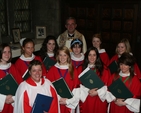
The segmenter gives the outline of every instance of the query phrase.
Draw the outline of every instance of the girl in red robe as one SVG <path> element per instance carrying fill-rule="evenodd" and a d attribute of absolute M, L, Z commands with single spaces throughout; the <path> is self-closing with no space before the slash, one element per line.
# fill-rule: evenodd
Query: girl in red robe
<path fill-rule="evenodd" d="M 51 35 L 50 35 L 46 37 L 42 44 L 42 46 L 40 50 L 40 55 L 43 61 L 46 57 L 50 57 L 49 58 L 56 61 L 56 53 L 58 49 L 58 45 L 55 37 Z M 48 73 L 48 68 L 47 71 Z"/>
<path fill-rule="evenodd" d="M 129 39 L 124 38 L 126 39 L 122 39 L 117 45 L 116 49 L 116 53 L 111 59 L 109 63 L 110 65 L 113 61 L 117 61 L 123 53 L 127 53 L 133 55 L 131 52 L 131 49 L 130 44 L 128 40 Z M 140 70 L 136 62 L 134 65 L 135 76 L 136 74 L 138 78 L 141 79 L 141 75 Z"/>
<path fill-rule="evenodd" d="M 101 49 L 101 42 L 102 44 L 101 39 L 101 34 L 94 34 L 92 39 L 92 43 L 93 47 L 96 47 L 97 48 L 100 55 L 100 57 L 103 63 L 107 66 L 108 66 L 109 62 L 109 57 L 106 51 L 104 50 L 106 49 Z"/>
<path fill-rule="evenodd" d="M 107 109 L 108 103 L 105 101 L 103 99 L 100 95 L 100 91 L 101 91 L 105 94 L 107 90 L 107 85 L 108 86 L 109 86 L 109 82 L 110 74 L 109 70 L 104 66 L 100 58 L 97 48 L 93 47 L 92 47 L 88 49 L 85 55 L 85 57 L 83 65 L 83 70 L 86 70 L 84 69 L 89 68 L 95 71 L 96 73 L 104 83 L 105 84 L 102 88 L 98 89 L 97 88 L 91 89 L 88 91 L 89 94 L 84 102 L 83 104 L 82 102 L 82 108 L 81 112 L 84 113 L 107 113 Z M 103 89 L 105 89 L 106 87 L 106 90 Z"/>
<path fill-rule="evenodd" d="M 34 60 L 38 60 L 42 62 L 41 58 L 39 56 L 35 56 L 33 53 L 34 51 L 34 47 L 35 45 L 32 39 L 28 38 L 27 38 L 23 40 L 22 47 L 23 53 L 22 54 L 15 63 L 16 68 L 19 72 L 21 77 L 22 76 L 23 78 L 24 73 L 27 71 L 29 63 L 30 63 L 30 61 Z M 43 71 L 43 74 L 41 75 L 46 76 L 46 69 L 44 65 L 42 65 L 43 69 L 42 73 Z"/>
<path fill-rule="evenodd" d="M 82 52 L 83 44 L 81 40 L 79 39 L 76 39 L 72 40 L 71 44 L 71 48 L 72 52 L 70 53 L 73 66 L 74 66 L 74 69 L 75 67 L 79 75 L 81 72 L 82 67 L 81 69 L 84 59 L 84 54 Z"/>
<path fill-rule="evenodd" d="M 110 103 L 110 111 L 108 112 L 113 113 L 130 113 L 139 112 L 140 106 L 141 89 L 141 85 L 139 80 L 136 75 L 135 77 L 134 68 L 134 60 L 133 56 L 127 53 L 123 53 L 119 59 L 118 60 L 119 68 L 118 72 L 113 74 L 111 77 L 111 81 L 115 81 L 116 79 L 120 78 L 125 85 L 130 91 L 133 95 L 133 97 L 129 98 L 125 99 L 127 100 L 120 98 L 118 98 L 114 101 Z"/>
<path fill-rule="evenodd" d="M 56 58 L 57 62 L 54 66 L 53 65 L 50 69 L 47 74 L 47 78 L 52 82 L 57 80 L 62 77 L 63 77 L 66 82 L 68 86 L 71 91 L 75 88 L 79 86 L 78 77 L 77 70 L 76 72 L 75 68 L 73 68 L 71 61 L 70 52 L 68 48 L 64 46 L 64 47 L 59 48 L 58 53 L 57 51 L 57 56 Z M 60 107 L 61 113 L 69 113 L 73 110 L 69 108 L 62 104 L 60 104 Z M 59 100 L 62 100 L 60 99 L 64 97 L 62 97 L 61 96 Z"/>
<path fill-rule="evenodd" d="M 53 97 L 53 99 L 49 109 L 49 111 L 44 111 L 41 113 L 60 113 L 59 106 L 59 102 L 57 96 L 56 90 L 54 88 L 52 84 L 48 79 L 44 78 L 42 78 L 42 64 L 41 62 L 37 60 L 34 60 L 30 62 L 29 66 L 28 70 L 29 68 L 30 77 L 25 81 L 20 84 L 18 88 L 15 96 L 14 111 L 13 113 L 31 113 L 32 108 L 37 94 L 40 94 L 48 96 Z M 47 101 L 46 103 L 48 103 Z"/>
<path fill-rule="evenodd" d="M 3 44 L 1 45 L 0 56 L 0 80 L 4 78 L 7 74 L 11 74 L 17 82 L 19 85 L 22 81 L 22 79 L 15 67 L 11 62 L 10 63 L 12 57 L 11 52 L 10 46 L 7 44 Z M 13 113 L 13 106 L 11 104 L 13 101 L 13 97 L 12 95 L 8 95 L 0 94 L 0 113 Z"/>

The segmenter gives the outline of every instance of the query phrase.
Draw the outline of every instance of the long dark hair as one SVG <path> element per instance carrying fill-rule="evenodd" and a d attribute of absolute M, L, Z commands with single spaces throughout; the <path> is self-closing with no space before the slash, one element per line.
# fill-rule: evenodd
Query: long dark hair
<path fill-rule="evenodd" d="M 85 54 L 85 56 L 83 66 L 83 70 L 86 69 L 89 63 L 88 57 L 90 52 L 91 51 L 95 51 L 96 53 L 96 60 L 94 66 L 95 64 L 96 71 L 97 69 L 100 74 L 101 77 L 102 75 L 102 74 L 104 67 L 102 62 L 100 58 L 99 52 L 98 52 L 97 48 L 93 47 L 92 47 L 90 48 L 89 48 Z"/>
<path fill-rule="evenodd" d="M 43 41 L 42 46 L 40 50 L 40 55 L 43 61 L 44 59 L 47 55 L 47 44 L 49 41 L 50 40 L 54 40 L 55 42 L 55 48 L 53 52 L 54 52 L 54 59 L 56 57 L 56 53 L 58 49 L 58 46 L 55 36 L 49 35 L 44 39 L 44 43 Z"/>
<path fill-rule="evenodd" d="M 10 58 L 7 62 L 7 63 L 11 62 L 12 57 L 12 53 L 11 48 L 7 43 L 3 43 L 2 45 L 1 43 L 0 50 L 0 59 L 2 59 L 2 55 L 5 47 L 9 47 L 10 48 L 10 52 L 11 54 Z M 0 60 L 0 62 L 1 62 L 1 61 Z"/>

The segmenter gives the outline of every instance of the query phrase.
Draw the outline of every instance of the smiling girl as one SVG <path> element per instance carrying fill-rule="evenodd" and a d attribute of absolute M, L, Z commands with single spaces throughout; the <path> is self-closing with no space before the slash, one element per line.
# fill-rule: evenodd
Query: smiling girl
<path fill-rule="evenodd" d="M 84 103 L 82 103 L 81 108 L 82 108 L 81 113 L 107 113 L 107 107 L 108 103 L 106 101 L 102 101 L 101 96 L 101 94 L 105 93 L 107 92 L 103 89 L 108 86 L 109 86 L 109 83 L 110 73 L 106 66 L 105 67 L 100 58 L 100 56 L 98 50 L 96 47 L 92 47 L 88 49 L 85 55 L 83 66 L 83 70 L 86 70 L 84 69 L 89 68 L 94 71 L 98 75 L 105 85 L 102 88 L 98 89 L 99 88 L 89 89 L 87 98 L 86 99 Z M 100 95 L 99 93 L 100 89 L 102 92 L 101 93 Z"/>
<path fill-rule="evenodd" d="M 23 53 L 22 54 L 15 63 L 16 68 L 19 72 L 22 77 L 28 68 L 29 63 L 33 60 L 38 60 L 42 62 L 41 58 L 38 56 L 36 56 L 32 53 L 34 52 L 34 47 L 35 45 L 32 39 L 28 38 L 27 38 L 23 41 L 22 48 Z M 41 66 L 43 66 L 43 70 L 42 73 L 43 71 L 42 75 L 45 76 L 46 76 L 46 70 L 44 65 Z"/>
<path fill-rule="evenodd" d="M 119 60 L 117 59 L 120 58 L 123 53 L 127 53 L 131 55 L 133 55 L 131 52 L 131 47 L 128 39 L 124 38 L 117 44 L 116 49 L 116 53 L 111 59 L 109 64 L 110 64 L 114 61 L 115 61 Z M 135 61 L 134 67 L 134 71 L 136 76 L 140 79 L 141 79 L 141 75 L 140 70 L 137 63 Z"/>
<path fill-rule="evenodd" d="M 53 66 L 52 66 L 47 74 L 47 78 L 51 81 L 53 82 L 53 81 L 57 80 L 62 77 L 63 77 L 66 82 L 68 86 L 71 91 L 79 85 L 77 71 L 76 72 L 75 68 L 73 68 L 71 61 L 70 52 L 68 48 L 64 46 L 64 47 L 59 48 L 58 52 L 57 53 L 57 58 L 56 56 L 57 63 Z M 70 113 L 70 109 L 65 106 L 64 104 L 60 104 L 60 107 L 61 113 Z M 60 96 L 60 98 L 59 101 L 61 98 Z"/>
<path fill-rule="evenodd" d="M 59 104 L 56 91 L 53 86 L 51 82 L 47 79 L 46 78 L 42 78 L 42 64 L 41 62 L 37 60 L 32 60 L 34 61 L 31 61 L 28 68 L 30 76 L 29 77 L 29 78 L 20 84 L 17 90 L 15 97 L 14 112 L 12 113 L 31 113 L 32 108 L 37 94 L 39 93 L 40 94 L 48 96 L 53 97 L 53 100 L 50 107 L 48 112 L 43 111 L 42 113 L 60 113 L 59 106 Z M 46 103 L 48 103 L 47 101 Z"/>
<path fill-rule="evenodd" d="M 0 52 L 0 81 L 9 74 L 11 74 L 17 82 L 19 85 L 22 81 L 22 79 L 20 75 L 13 64 L 11 62 L 12 55 L 10 46 L 7 44 L 3 43 L 2 45 L 1 43 Z M 13 113 L 13 106 L 10 104 L 14 102 L 13 97 L 13 96 L 9 94 L 9 95 L 0 94 L 0 113 Z"/>
<path fill-rule="evenodd" d="M 123 53 L 120 58 L 119 58 L 117 62 L 118 62 L 119 67 L 118 71 L 111 76 L 113 83 L 116 79 L 120 78 L 121 80 L 130 91 L 133 95 L 133 97 L 125 99 L 121 98 L 117 98 L 115 102 L 114 100 L 110 105 L 110 113 L 128 113 L 139 112 L 140 104 L 140 99 L 139 99 L 141 96 L 140 90 L 141 92 L 141 87 L 139 79 L 138 79 L 136 75 L 135 77 L 134 68 L 134 62 L 135 64 L 134 58 L 133 56 L 127 53 Z"/>
<path fill-rule="evenodd" d="M 107 66 L 108 66 L 109 62 L 109 57 L 106 51 L 106 50 L 101 47 L 102 43 L 101 38 L 101 34 L 97 33 L 98 34 L 94 34 L 92 39 L 92 43 L 93 47 L 96 47 L 97 48 L 100 55 L 100 57 L 103 63 Z"/>

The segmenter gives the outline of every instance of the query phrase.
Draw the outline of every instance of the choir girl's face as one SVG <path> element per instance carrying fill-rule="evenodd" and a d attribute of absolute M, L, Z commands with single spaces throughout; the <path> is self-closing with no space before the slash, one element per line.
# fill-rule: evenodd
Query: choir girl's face
<path fill-rule="evenodd" d="M 68 33 L 73 34 L 75 30 L 75 29 L 77 26 L 77 25 L 73 19 L 69 19 L 66 24 L 65 27 L 67 28 L 68 32 Z"/>
<path fill-rule="evenodd" d="M 80 48 L 78 44 L 77 44 L 72 48 L 72 52 L 76 55 L 79 55 L 81 52 L 81 46 Z"/>
<path fill-rule="evenodd" d="M 40 82 L 40 81 L 42 74 L 42 70 L 41 65 L 33 65 L 30 71 L 31 78 L 36 82 Z"/>
<path fill-rule="evenodd" d="M 88 55 L 88 58 L 89 64 L 95 64 L 96 58 L 97 58 L 96 53 L 94 50 L 91 50 Z"/>
<path fill-rule="evenodd" d="M 120 56 L 122 54 L 126 51 L 126 47 L 124 43 L 119 43 L 117 47 L 117 50 Z"/>
<path fill-rule="evenodd" d="M 98 49 L 100 49 L 101 42 L 99 38 L 95 37 L 93 37 L 92 43 L 94 48 L 95 47 Z"/>
<path fill-rule="evenodd" d="M 126 65 L 122 63 L 120 63 L 120 69 L 122 72 L 123 73 L 128 74 L 129 72 L 130 66 L 128 65 Z"/>
<path fill-rule="evenodd" d="M 54 51 L 55 47 L 55 41 L 53 40 L 49 40 L 47 43 L 47 51 L 48 53 L 52 53 Z"/>
<path fill-rule="evenodd" d="M 0 60 L 4 63 L 5 63 L 9 60 L 11 56 L 11 52 L 9 47 L 7 47 L 9 46 L 5 47 L 2 54 L 2 59 Z"/>
<path fill-rule="evenodd" d="M 25 45 L 23 48 L 24 52 L 24 56 L 27 57 L 31 57 L 34 50 L 34 44 L 31 42 L 29 42 L 26 44 Z"/>
<path fill-rule="evenodd" d="M 60 65 L 65 65 L 69 62 L 67 62 L 68 56 L 63 50 L 61 51 L 59 51 L 59 55 L 58 58 L 59 56 Z"/>

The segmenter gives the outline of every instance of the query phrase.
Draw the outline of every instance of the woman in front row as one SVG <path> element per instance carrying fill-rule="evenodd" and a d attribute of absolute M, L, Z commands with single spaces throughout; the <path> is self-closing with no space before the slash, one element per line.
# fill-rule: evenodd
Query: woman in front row
<path fill-rule="evenodd" d="M 82 113 L 107 113 L 107 108 L 108 104 L 105 100 L 103 103 L 102 96 L 101 98 L 98 94 L 98 90 L 100 91 L 100 90 L 105 93 L 106 93 L 107 90 L 102 90 L 106 88 L 104 87 L 109 85 L 110 72 L 109 71 L 104 65 L 101 60 L 97 48 L 93 47 L 92 47 L 88 49 L 85 55 L 83 66 L 83 70 L 84 70 L 88 67 L 92 70 L 96 72 L 96 73 L 104 83 L 105 85 L 106 86 L 102 87 L 103 88 L 97 89 L 97 88 L 89 90 L 89 94 L 84 103 L 82 103 Z"/>
<path fill-rule="evenodd" d="M 48 112 L 51 113 L 60 113 L 59 108 L 59 103 L 57 97 L 56 92 L 52 84 L 48 79 L 42 78 L 42 64 L 41 62 L 37 60 L 34 60 L 30 62 L 28 69 L 29 69 L 30 77 L 25 81 L 20 84 L 17 90 L 15 97 L 14 109 L 14 113 L 31 113 L 32 107 L 37 94 L 38 93 L 49 96 L 53 97 L 53 102 L 52 100 L 51 106 Z M 46 112 L 44 111 L 44 113 L 48 113 Z"/>
<path fill-rule="evenodd" d="M 131 55 L 128 53 L 123 53 L 119 59 L 118 58 L 119 69 L 118 73 L 116 73 L 112 75 L 112 80 L 110 81 L 114 81 L 119 78 L 120 78 L 125 85 L 131 92 L 133 95 L 133 97 L 131 98 L 126 99 L 126 100 L 121 98 L 117 98 L 115 102 L 114 100 L 110 105 L 110 113 L 128 113 L 139 112 L 140 104 L 140 99 L 139 99 L 141 96 L 141 85 L 139 80 L 136 75 L 135 77 L 134 68 L 134 62 L 135 64 L 134 60 L 133 55 Z"/>

